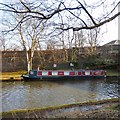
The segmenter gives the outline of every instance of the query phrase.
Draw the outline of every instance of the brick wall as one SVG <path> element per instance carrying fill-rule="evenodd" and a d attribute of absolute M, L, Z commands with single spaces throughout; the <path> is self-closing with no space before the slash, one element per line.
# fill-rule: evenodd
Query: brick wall
<path fill-rule="evenodd" d="M 2 72 L 11 71 L 28 70 L 27 69 L 26 59 L 25 52 L 21 51 L 5 51 L 3 52 L 2 53 Z"/>
<path fill-rule="evenodd" d="M 14 71 L 27 70 L 27 66 L 26 57 L 25 51 L 3 51 L 2 54 L 2 72 Z M 39 65 L 40 66 L 41 66 L 42 69 L 46 68 L 48 69 L 54 66 L 52 65 L 55 63 L 59 64 L 58 63 L 62 62 L 63 58 L 63 56 L 61 56 L 65 54 L 60 53 L 63 51 L 55 51 L 54 53 L 56 57 L 56 59 L 55 57 L 56 61 L 53 61 L 52 54 L 54 54 L 50 51 L 35 51 L 33 58 L 33 69 L 37 69 Z M 58 65 L 61 67 L 63 66 Z"/>
<path fill-rule="evenodd" d="M 41 66 L 41 69 L 47 68 L 45 69 L 50 69 L 52 68 L 54 63 L 58 63 L 57 64 L 58 69 L 67 69 L 69 66 L 69 61 L 71 61 L 71 56 L 72 54 L 71 49 L 66 51 L 68 52 L 68 61 L 67 61 L 64 60 L 65 53 L 64 50 L 58 50 L 50 51 L 52 50 L 40 51 L 35 51 L 33 58 L 33 69 L 37 69 L 38 66 Z M 27 70 L 27 66 L 26 57 L 25 51 L 2 51 L 2 72 L 13 71 Z M 114 59 L 118 64 L 120 56 L 120 52 L 118 49 L 118 54 L 114 53 L 114 54 L 109 53 L 110 50 L 105 48 L 106 47 L 98 47 L 98 52 L 102 58 L 103 59 L 107 58 Z M 79 67 L 81 68 L 84 62 L 85 58 L 84 59 L 85 51 L 82 51 L 82 53 L 79 53 L 79 48 L 76 53 L 78 63 L 80 64 Z"/>

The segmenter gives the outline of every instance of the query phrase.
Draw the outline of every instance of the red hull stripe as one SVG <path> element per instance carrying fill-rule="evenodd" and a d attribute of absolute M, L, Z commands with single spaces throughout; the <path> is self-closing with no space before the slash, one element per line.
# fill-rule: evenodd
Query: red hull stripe
<path fill-rule="evenodd" d="M 37 75 L 40 76 L 42 76 L 42 71 L 38 71 Z"/>
<path fill-rule="evenodd" d="M 81 76 L 82 74 L 82 72 L 78 72 L 78 75 Z"/>
<path fill-rule="evenodd" d="M 48 75 L 51 76 L 52 75 L 52 71 L 48 71 Z"/>
<path fill-rule="evenodd" d="M 90 75 L 92 75 L 92 72 L 90 72 Z"/>
<path fill-rule="evenodd" d="M 96 71 L 95 73 L 94 71 L 94 76 L 102 75 L 102 72 L 100 71 Z"/>
<path fill-rule="evenodd" d="M 64 71 L 58 71 L 58 75 L 60 76 L 64 76 Z"/>
<path fill-rule="evenodd" d="M 75 75 L 80 76 L 93 76 L 91 75 L 95 76 L 99 76 L 106 75 L 106 72 L 104 71 L 51 71 L 53 70 L 49 71 L 46 70 L 42 71 L 43 70 L 37 72 L 37 76 L 77 76 Z"/>
<path fill-rule="evenodd" d="M 75 74 L 75 72 L 70 72 L 69 74 L 70 76 L 74 76 Z"/>

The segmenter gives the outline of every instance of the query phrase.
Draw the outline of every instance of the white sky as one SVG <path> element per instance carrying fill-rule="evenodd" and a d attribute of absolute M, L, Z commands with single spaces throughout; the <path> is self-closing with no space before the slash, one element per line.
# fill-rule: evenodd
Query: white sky
<path fill-rule="evenodd" d="M 118 18 L 116 18 L 116 19 L 111 22 L 110 22 L 106 24 L 101 27 L 101 32 L 105 32 L 103 35 L 102 40 L 100 44 L 103 45 L 105 43 L 107 43 L 113 40 L 117 40 L 118 38 Z"/>

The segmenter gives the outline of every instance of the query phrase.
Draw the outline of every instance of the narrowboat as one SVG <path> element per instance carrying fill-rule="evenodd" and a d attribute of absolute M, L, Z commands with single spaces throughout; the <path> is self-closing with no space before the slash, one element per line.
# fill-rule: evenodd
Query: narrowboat
<path fill-rule="evenodd" d="M 72 79 L 78 79 L 89 78 L 87 79 L 92 78 L 105 78 L 106 76 L 106 71 L 104 70 L 31 70 L 28 75 L 26 74 L 22 75 L 23 79 L 23 80 L 27 81 L 28 80 L 64 80 L 69 79 L 67 80 Z"/>

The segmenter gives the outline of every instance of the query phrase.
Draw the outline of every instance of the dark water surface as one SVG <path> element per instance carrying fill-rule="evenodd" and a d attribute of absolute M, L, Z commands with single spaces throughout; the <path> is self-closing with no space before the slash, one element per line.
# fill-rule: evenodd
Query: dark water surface
<path fill-rule="evenodd" d="M 2 111 L 8 111 L 16 109 L 21 109 L 36 108 L 40 107 L 40 108 L 44 107 L 60 105 L 65 104 L 69 104 L 73 103 L 82 102 L 93 100 L 100 100 L 104 99 L 115 98 L 119 97 L 118 91 L 119 85 L 117 80 L 113 79 L 114 80 L 106 79 L 108 80 L 102 79 L 96 80 L 92 79 L 94 80 L 78 80 L 56 81 L 32 81 L 26 82 L 22 81 L 10 82 L 3 82 L 2 85 Z"/>

